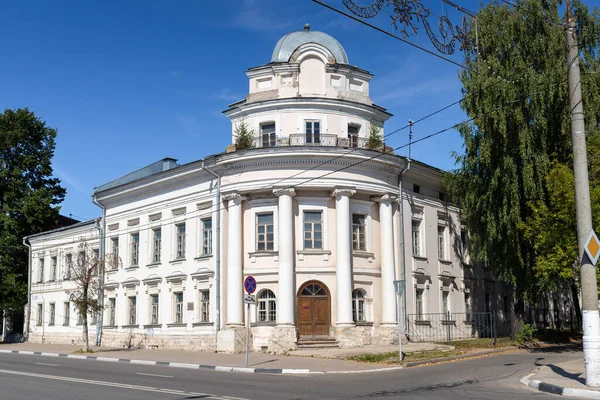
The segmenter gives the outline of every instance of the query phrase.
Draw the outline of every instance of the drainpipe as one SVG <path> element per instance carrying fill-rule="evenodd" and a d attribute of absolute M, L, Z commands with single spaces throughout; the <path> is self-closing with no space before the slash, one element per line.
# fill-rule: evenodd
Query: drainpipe
<path fill-rule="evenodd" d="M 215 221 L 216 228 L 215 251 L 215 287 L 216 293 L 215 326 L 215 335 L 217 335 L 220 330 L 220 314 L 221 292 L 220 286 L 221 282 L 220 276 L 221 266 L 220 268 L 221 260 L 221 250 L 220 241 L 221 221 L 220 217 L 221 213 L 220 201 L 221 195 L 221 176 L 206 168 L 204 160 L 202 160 L 202 169 L 209 173 L 217 179 L 217 185 L 215 197 L 216 214 Z"/>
<path fill-rule="evenodd" d="M 32 274 L 31 268 L 32 264 L 32 251 L 31 244 L 27 242 L 29 237 L 23 237 L 23 245 L 28 247 L 28 254 L 29 252 L 28 261 L 28 284 L 27 297 L 28 301 L 27 304 L 26 319 L 25 317 L 26 326 L 24 331 L 25 341 L 28 341 L 29 337 L 30 322 L 31 308 L 31 294 L 32 278 L 31 274 Z"/>
<path fill-rule="evenodd" d="M 95 196 L 93 196 L 92 202 L 102 209 L 102 224 L 100 225 L 98 219 L 96 222 L 96 227 L 99 232 L 100 241 L 99 252 L 100 259 L 103 260 L 99 269 L 100 289 L 98 295 L 98 302 L 100 310 L 97 317 L 96 346 L 101 346 L 103 330 L 103 319 L 104 295 L 105 265 L 105 243 L 106 221 L 106 209 L 97 200 Z"/>
<path fill-rule="evenodd" d="M 411 168 L 411 157 L 412 127 L 415 121 L 409 120 L 408 123 L 410 127 L 409 140 L 409 151 L 406 168 L 401 171 L 399 175 L 399 179 L 398 188 L 399 192 L 398 201 L 401 221 L 400 222 L 401 227 L 400 232 L 401 244 L 400 242 L 402 274 L 402 278 L 405 282 L 405 287 L 406 289 L 406 276 L 405 241 L 404 211 L 403 206 L 403 175 Z M 403 300 L 403 315 L 406 320 L 407 302 L 407 291 L 405 290 Z"/>

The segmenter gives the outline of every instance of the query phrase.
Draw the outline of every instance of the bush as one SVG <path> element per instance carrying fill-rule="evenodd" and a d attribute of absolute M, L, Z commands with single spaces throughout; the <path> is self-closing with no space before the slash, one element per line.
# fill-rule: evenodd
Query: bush
<path fill-rule="evenodd" d="M 533 342 L 533 337 L 536 331 L 535 325 L 531 324 L 524 324 L 522 328 L 516 335 L 516 341 L 520 343 L 528 343 Z"/>

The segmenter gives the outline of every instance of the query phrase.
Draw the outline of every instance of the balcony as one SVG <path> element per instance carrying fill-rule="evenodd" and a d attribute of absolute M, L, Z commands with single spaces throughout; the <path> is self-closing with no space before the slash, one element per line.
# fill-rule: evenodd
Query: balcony
<path fill-rule="evenodd" d="M 287 137 L 271 136 L 264 136 L 254 137 L 253 148 L 274 147 L 307 146 L 331 147 L 360 148 L 367 149 L 368 138 L 364 137 L 354 137 L 352 140 L 347 137 L 340 137 L 335 134 L 312 134 L 301 133 L 297 134 L 291 134 Z M 374 150 L 384 151 L 383 145 Z"/>

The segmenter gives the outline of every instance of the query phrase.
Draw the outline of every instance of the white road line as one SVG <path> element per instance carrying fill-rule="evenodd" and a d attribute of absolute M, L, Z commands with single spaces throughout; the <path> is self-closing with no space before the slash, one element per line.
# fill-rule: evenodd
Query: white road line
<path fill-rule="evenodd" d="M 173 376 L 162 375 L 158 374 L 157 374 L 139 373 L 136 374 L 138 375 L 147 376 L 156 377 L 173 378 Z"/>
<path fill-rule="evenodd" d="M 185 392 L 177 390 L 135 385 L 112 382 L 83 379 L 71 377 L 50 375 L 33 373 L 23 371 L 19 371 L 0 369 L 0 374 L 17 375 L 62 381 L 63 381 L 94 385 L 104 386 L 127 389 L 163 393 L 178 395 L 184 394 L 188 396 L 202 396 L 207 399 L 222 400 L 227 399 L 227 397 L 221 397 L 213 394 L 190 392 Z"/>
<path fill-rule="evenodd" d="M 59 366 L 58 364 L 44 363 L 34 363 L 37 365 L 52 366 Z"/>

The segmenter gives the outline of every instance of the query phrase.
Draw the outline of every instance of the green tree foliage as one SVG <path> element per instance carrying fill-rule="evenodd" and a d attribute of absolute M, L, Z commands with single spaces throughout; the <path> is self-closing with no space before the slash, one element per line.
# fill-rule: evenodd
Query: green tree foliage
<path fill-rule="evenodd" d="M 459 131 L 464 141 L 464 153 L 454 155 L 458 168 L 445 178 L 451 196 L 462 206 L 464 220 L 468 228 L 475 258 L 485 261 L 487 266 L 500 277 L 516 285 L 518 294 L 532 301 L 541 290 L 549 290 L 548 281 L 540 280 L 535 268 L 539 255 L 535 238 L 526 232 L 527 221 L 550 205 L 549 198 L 554 188 L 547 183 L 555 179 L 566 179 L 564 170 L 554 168 L 559 164 L 571 168 L 571 148 L 569 102 L 567 84 L 567 64 L 565 60 L 565 36 L 558 10 L 558 1 L 522 0 L 514 7 L 498 1 L 490 2 L 478 14 L 479 55 L 473 48 L 465 53 L 465 63 L 476 72 L 465 71 L 459 75 L 466 98 L 460 105 L 473 121 L 460 127 Z M 586 125 L 590 127 L 598 126 L 600 75 L 593 73 L 598 70 L 598 35 L 600 24 L 597 10 L 592 15 L 582 2 L 575 1 L 579 40 L 583 56 L 582 75 Z M 568 253 L 569 247 L 565 245 L 563 250 Z"/>
<path fill-rule="evenodd" d="M 371 121 L 369 127 L 369 134 L 367 138 L 366 148 L 373 150 L 383 150 L 384 140 L 383 136 L 381 132 L 381 127 L 375 121 Z"/>
<path fill-rule="evenodd" d="M 255 134 L 254 130 L 250 130 L 245 120 L 243 120 L 235 126 L 234 131 L 235 138 L 236 150 L 244 150 L 254 148 L 254 134 Z"/>
<path fill-rule="evenodd" d="M 6 109 L 0 116 L 0 309 L 22 310 L 27 301 L 27 286 L 28 252 L 21 242 L 24 236 L 36 233 L 56 227 L 59 209 L 56 205 L 62 201 L 65 195 L 65 190 L 58 179 L 52 177 L 53 172 L 51 162 L 54 153 L 56 130 L 51 128 L 27 109 L 10 110 Z"/>

